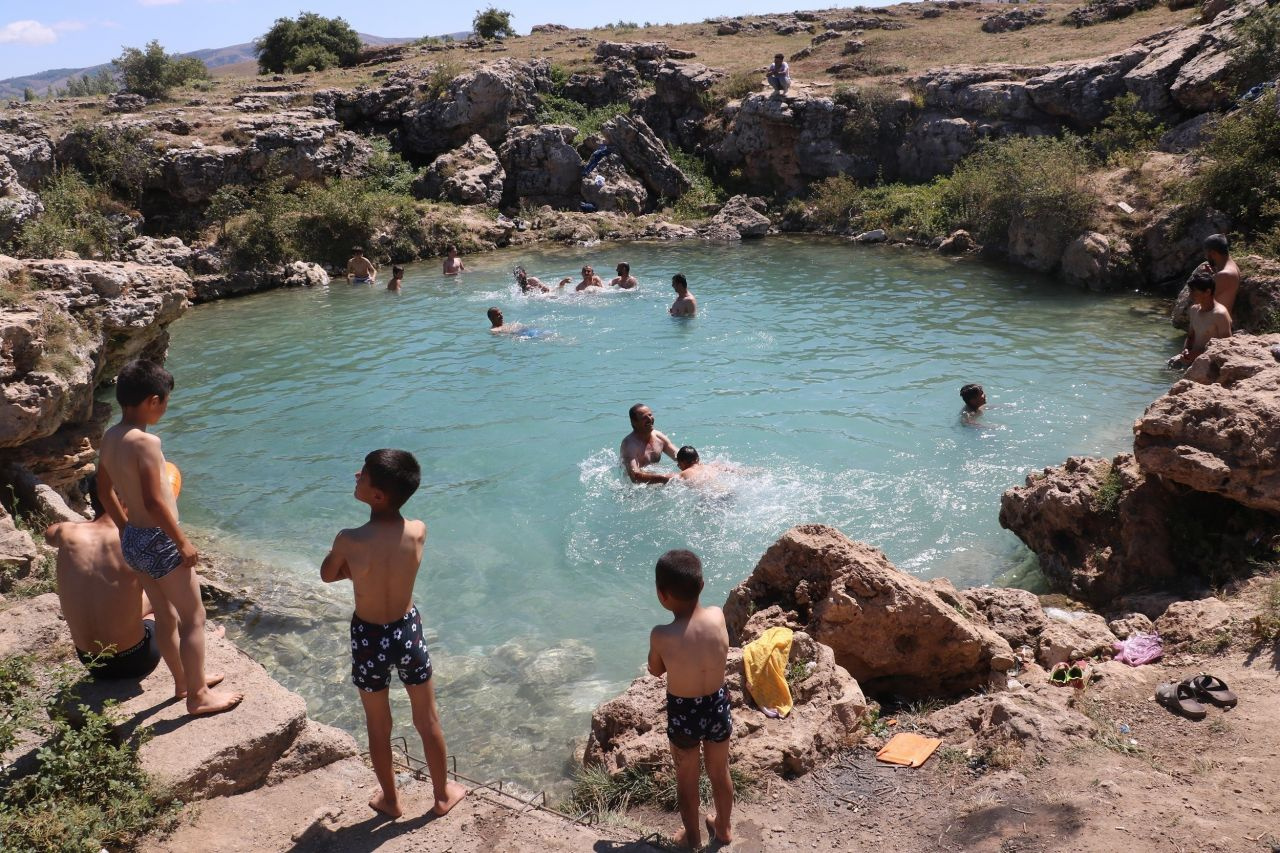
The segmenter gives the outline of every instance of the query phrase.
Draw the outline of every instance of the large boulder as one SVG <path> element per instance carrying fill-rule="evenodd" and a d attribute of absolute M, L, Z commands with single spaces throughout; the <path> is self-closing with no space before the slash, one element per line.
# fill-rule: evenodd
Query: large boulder
<path fill-rule="evenodd" d="M 577 132 L 574 127 L 563 125 L 526 125 L 512 130 L 499 150 L 499 157 L 508 175 L 509 191 L 516 199 L 535 206 L 545 204 L 560 208 L 576 208 L 580 200 L 580 188 L 584 163 L 573 145 Z"/>
<path fill-rule="evenodd" d="M 1149 51 L 1140 45 L 1102 58 L 1058 64 L 1043 73 L 1027 79 L 1024 84 L 1030 99 L 1034 106 L 1045 113 L 1063 119 L 1077 129 L 1090 129 L 1102 121 L 1109 112 L 1109 102 L 1115 97 L 1125 93 L 1124 76 L 1144 59 Z"/>
<path fill-rule="evenodd" d="M 656 135 L 669 143 L 673 142 L 686 149 L 693 149 L 703 138 L 701 123 L 708 114 L 711 100 L 710 90 L 725 76 L 722 72 L 698 63 L 677 62 L 669 59 L 659 67 L 654 78 L 654 93 L 644 100 L 641 112 Z"/>
<path fill-rule="evenodd" d="M 1280 514 L 1280 364 L 1270 350 L 1280 344 L 1280 333 L 1266 336 L 1243 335 L 1211 341 L 1208 349 L 1166 394 L 1151 404 L 1135 424 L 1135 455 L 1145 471 L 1199 491 L 1220 495 L 1247 507 Z"/>
<path fill-rule="evenodd" d="M 712 219 L 704 235 L 710 239 L 733 240 L 763 237 L 768 233 L 771 223 L 762 211 L 765 206 L 763 199 L 753 198 L 742 195 L 730 197 Z"/>
<path fill-rule="evenodd" d="M 612 57 L 605 60 L 600 74 L 590 74 L 574 73 L 565 83 L 563 89 L 564 97 L 590 107 L 600 107 L 608 104 L 627 103 L 639 93 L 642 81 L 634 66 L 618 58 Z"/>
<path fill-rule="evenodd" d="M 7 592 L 14 580 L 24 578 L 30 575 L 40 556 L 35 543 L 28 532 L 17 527 L 13 518 L 0 506 L 0 593 Z M 6 656 L 3 638 L 6 632 L 0 628 L 0 659 Z M 5 619 L 0 621 L 7 621 L 10 614 L 6 614 Z"/>
<path fill-rule="evenodd" d="M 674 201 L 690 189 L 689 180 L 671 158 L 662 142 L 656 136 L 641 116 L 619 115 L 602 125 L 601 132 L 608 145 L 644 183 L 647 189 L 657 198 Z"/>
<path fill-rule="evenodd" d="M 1172 94 L 1171 89 L 1182 68 L 1205 47 L 1213 43 L 1212 36 L 1207 35 L 1201 27 L 1193 27 L 1178 31 L 1155 46 L 1143 60 L 1124 76 L 1125 88 L 1138 96 L 1139 109 L 1158 115 L 1174 113 L 1179 107 Z"/>
<path fill-rule="evenodd" d="M 52 174 L 54 166 L 54 146 L 44 126 L 37 120 L 20 115 L 0 115 L 0 158 L 6 159 L 16 172 L 18 181 L 28 189 L 36 189 L 42 180 Z"/>
<path fill-rule="evenodd" d="M 755 185 L 772 187 L 784 193 L 799 193 L 812 180 L 849 172 L 856 164 L 856 158 L 842 147 L 840 140 L 847 109 L 839 106 L 830 98 L 798 94 L 779 97 L 755 92 L 745 97 L 737 107 L 725 109 L 730 119 L 725 135 L 711 150 L 712 157 L 723 169 L 740 168 L 746 179 Z"/>
<path fill-rule="evenodd" d="M 775 604 L 798 614 L 805 631 L 821 643 L 831 646 L 839 663 L 870 693 L 915 696 L 951 695 L 988 686 L 994 672 L 1004 672 L 1014 663 L 1009 644 L 985 626 L 966 618 L 925 583 L 896 569 L 879 550 L 850 540 L 834 528 L 823 525 L 802 525 L 792 528 L 764 554 L 748 579 L 731 591 L 724 608 L 732 639 L 740 634 L 752 612 Z"/>
<path fill-rule="evenodd" d="M 906 180 L 923 181 L 951 171 L 960 160 L 972 153 L 978 143 L 978 136 L 973 123 L 963 117 L 947 116 L 937 113 L 927 113 L 916 121 L 904 137 L 897 151 L 897 166 L 899 175 Z"/>
<path fill-rule="evenodd" d="M 770 719 L 754 706 L 744 687 L 741 648 L 731 648 L 726 666 L 726 686 L 729 692 L 734 723 L 732 742 L 734 766 L 757 777 L 770 773 L 790 778 L 809 772 L 825 758 L 852 744 L 867 704 L 856 681 L 836 663 L 831 649 L 800 632 L 794 634 L 789 666 L 803 667 L 802 674 L 791 684 L 794 707 L 787 719 Z M 624 694 L 599 706 L 592 715 L 592 726 L 583 759 L 586 766 L 601 766 L 613 775 L 629 768 L 656 768 L 671 760 L 665 724 L 666 693 L 664 679 L 646 675 L 635 680 Z"/>
<path fill-rule="evenodd" d="M 975 587 L 958 591 L 955 595 L 962 607 L 982 618 L 993 631 L 1003 638 L 1014 648 L 1035 644 L 1048 623 L 1048 619 L 1036 595 L 1026 590 L 1011 588 Z"/>
<path fill-rule="evenodd" d="M 1135 284 L 1130 278 L 1132 267 L 1132 258 L 1128 243 L 1122 238 L 1115 238 L 1093 231 L 1088 231 L 1069 243 L 1063 253 L 1060 263 L 1060 275 L 1069 282 L 1094 291 L 1105 291 Z"/>
<path fill-rule="evenodd" d="M 651 197 L 644 184 L 630 174 L 616 155 L 610 155 L 597 164 L 591 174 L 582 178 L 580 191 L 583 200 L 595 207 L 597 211 L 610 212 L 615 211 L 636 214 L 648 209 Z"/>
<path fill-rule="evenodd" d="M 1203 240 L 1214 233 L 1229 233 L 1230 221 L 1224 214 L 1212 209 L 1189 211 L 1179 207 L 1157 213 L 1142 230 L 1140 250 L 1148 281 L 1154 285 L 1181 284 L 1197 263 L 1203 260 Z"/>
<path fill-rule="evenodd" d="M 1098 727 L 1089 717 L 1068 706 L 1063 696 L 1028 690 L 970 697 L 931 714 L 925 724 L 930 732 L 945 739 L 949 745 L 959 748 L 1013 748 L 1031 749 L 1040 755 L 1086 741 L 1096 733 Z"/>
<path fill-rule="evenodd" d="M 1231 607 L 1213 596 L 1205 599 L 1172 603 L 1155 622 L 1154 628 L 1168 647 L 1173 648 L 1190 646 L 1200 643 L 1213 643 L 1220 635 L 1230 632 L 1232 624 Z"/>
<path fill-rule="evenodd" d="M 1008 229 L 1008 254 L 1010 259 L 1021 265 L 1040 272 L 1051 273 L 1057 269 L 1072 238 L 1049 216 L 1038 217 L 1016 217 L 1011 220 Z"/>
<path fill-rule="evenodd" d="M 480 134 L 475 134 L 462 146 L 453 151 L 442 154 L 429 165 L 423 177 L 415 188 L 415 193 L 430 198 L 440 198 L 459 204 L 467 205 L 484 204 L 496 207 L 501 201 L 506 174 L 497 155 Z"/>
<path fill-rule="evenodd" d="M 8 243 L 18 232 L 25 223 L 38 217 L 44 210 L 43 205 L 36 193 L 22 186 L 15 170 L 7 159 L 0 157 L 0 246 Z"/>

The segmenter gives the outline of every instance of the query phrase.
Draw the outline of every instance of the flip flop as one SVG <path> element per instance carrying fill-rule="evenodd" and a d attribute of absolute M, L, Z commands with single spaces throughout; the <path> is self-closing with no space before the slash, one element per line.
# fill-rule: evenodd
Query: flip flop
<path fill-rule="evenodd" d="M 1161 683 L 1156 690 L 1156 697 L 1159 702 L 1174 713 L 1179 714 L 1193 720 L 1203 720 L 1208 712 L 1201 703 L 1195 700 L 1195 694 L 1188 680 L 1175 684 L 1168 682 Z"/>
<path fill-rule="evenodd" d="M 1191 688 L 1198 699 L 1209 702 L 1220 707 L 1227 708 L 1237 706 L 1238 698 L 1221 679 L 1209 674 L 1201 674 L 1188 680 Z"/>
<path fill-rule="evenodd" d="M 1076 689 L 1079 690 L 1084 688 L 1088 662 L 1085 660 L 1080 660 L 1068 667 L 1067 676 L 1067 683 Z"/>
<path fill-rule="evenodd" d="M 1055 664 L 1049 675 L 1050 682 L 1056 686 L 1063 687 L 1069 684 L 1068 674 L 1070 667 L 1066 662 Z"/>

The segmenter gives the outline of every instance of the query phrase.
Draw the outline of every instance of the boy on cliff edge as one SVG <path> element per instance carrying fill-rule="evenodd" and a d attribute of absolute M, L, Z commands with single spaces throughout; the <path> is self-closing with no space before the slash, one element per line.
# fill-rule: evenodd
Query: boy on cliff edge
<path fill-rule="evenodd" d="M 371 761 L 381 789 L 369 802 L 370 807 L 395 819 L 404 814 L 395 785 L 391 747 L 392 719 L 388 691 L 393 664 L 409 695 L 414 725 L 422 739 L 434 793 L 433 813 L 443 816 L 465 796 L 466 788 L 448 779 L 446 746 L 436 707 L 431 664 L 418 609 L 411 599 L 427 533 L 423 521 L 404 519 L 399 510 L 416 491 L 420 481 L 420 468 L 413 455 L 404 450 L 383 449 L 370 452 L 356 478 L 354 498 L 370 506 L 370 520 L 359 528 L 340 530 L 321 566 L 321 579 L 327 583 L 350 579 L 354 587 L 355 609 L 350 625 L 353 682 L 359 690 L 367 725 Z"/>
<path fill-rule="evenodd" d="M 657 597 L 662 606 L 674 614 L 673 622 L 652 628 L 647 670 L 655 676 L 667 676 L 667 732 L 676 769 L 677 801 L 684 829 L 675 838 L 676 843 L 695 850 L 701 847 L 699 780 L 704 757 L 716 812 L 706 817 L 706 828 L 713 840 L 726 844 L 732 840 L 730 822 L 734 793 L 729 771 L 729 749 L 733 726 L 729 695 L 724 681 L 729 643 L 723 611 L 717 607 L 703 607 L 698 600 L 704 585 L 700 560 L 692 551 L 671 549 L 658 560 L 655 571 Z"/>

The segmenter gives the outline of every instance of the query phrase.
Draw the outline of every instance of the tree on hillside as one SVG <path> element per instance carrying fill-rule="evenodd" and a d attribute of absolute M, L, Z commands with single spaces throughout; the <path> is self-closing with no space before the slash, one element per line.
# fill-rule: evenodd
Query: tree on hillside
<path fill-rule="evenodd" d="M 476 35 L 485 40 L 501 37 L 507 37 L 515 35 L 515 31 L 511 25 L 511 13 L 492 6 L 482 11 L 478 11 L 473 20 L 473 30 Z"/>
<path fill-rule="evenodd" d="M 67 80 L 67 85 L 63 93 L 73 97 L 83 97 L 111 93 L 117 91 L 119 85 L 115 77 L 109 69 L 103 68 L 94 76 L 84 73 L 78 78 L 72 77 Z"/>
<path fill-rule="evenodd" d="M 23 91 L 23 98 L 24 102 L 33 102 L 39 99 L 33 88 L 26 86 Z"/>
<path fill-rule="evenodd" d="M 176 54 L 167 54 L 158 41 L 152 39 L 143 50 L 125 46 L 121 55 L 112 62 L 119 71 L 124 90 L 151 98 L 165 98 L 170 90 L 193 80 L 208 79 L 208 71 L 203 62 L 194 57 L 183 57 Z"/>
<path fill-rule="evenodd" d="M 353 65 L 362 46 L 358 33 L 341 17 L 331 18 L 304 11 L 296 19 L 278 18 L 267 33 L 254 42 L 260 73 L 291 71 L 321 70 L 328 67 Z"/>

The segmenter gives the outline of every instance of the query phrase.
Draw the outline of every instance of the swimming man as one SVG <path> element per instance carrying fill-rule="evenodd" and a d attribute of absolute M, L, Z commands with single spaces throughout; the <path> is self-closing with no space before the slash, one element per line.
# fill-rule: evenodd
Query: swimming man
<path fill-rule="evenodd" d="M 589 264 L 581 269 L 582 279 L 575 288 L 575 292 L 580 292 L 592 289 L 603 289 L 603 280 L 596 274 Z M 560 281 L 559 286 L 563 287 L 571 281 L 571 277 L 566 277 Z"/>
<path fill-rule="evenodd" d="M 393 266 L 391 279 L 388 283 L 387 290 L 392 291 L 400 291 L 402 287 L 404 272 L 403 267 L 397 266 Z"/>
<path fill-rule="evenodd" d="M 523 324 L 517 323 L 505 324 L 502 312 L 498 307 L 495 306 L 488 309 L 487 316 L 491 323 L 490 334 L 517 334 L 525 328 Z"/>
<path fill-rule="evenodd" d="M 655 419 L 651 409 L 643 403 L 637 403 L 630 408 L 629 413 L 632 430 L 622 441 L 620 451 L 621 460 L 628 477 L 633 483 L 666 483 L 678 475 L 643 471 L 645 467 L 659 462 L 663 454 L 674 459 L 676 455 L 676 447 L 664 434 L 654 429 Z"/>
<path fill-rule="evenodd" d="M 547 293 L 551 292 L 551 288 L 542 283 L 537 277 L 529 276 L 522 266 L 517 266 L 513 272 L 516 281 L 522 292 L 527 293 L 531 291 L 538 293 Z M 561 282 L 560 287 L 562 288 L 569 278 Z"/>
<path fill-rule="evenodd" d="M 623 289 L 634 289 L 638 287 L 638 280 L 630 272 L 630 268 L 628 263 L 623 262 L 618 264 L 616 268 L 617 276 L 610 281 L 611 286 L 617 287 Z"/>
<path fill-rule="evenodd" d="M 364 256 L 364 251 L 362 247 L 356 247 L 352 249 L 353 256 L 347 261 L 346 276 L 349 283 L 360 284 L 372 283 L 376 279 L 377 270 L 376 266 Z"/>
<path fill-rule="evenodd" d="M 447 276 L 453 276 L 466 271 L 465 265 L 459 256 L 456 246 L 452 245 L 447 247 L 447 256 L 443 262 L 443 274 Z"/>
<path fill-rule="evenodd" d="M 677 317 L 695 316 L 697 309 L 697 303 L 695 298 L 689 290 L 686 278 L 683 273 L 676 273 L 672 279 L 672 286 L 677 296 L 669 310 L 669 315 Z"/>

